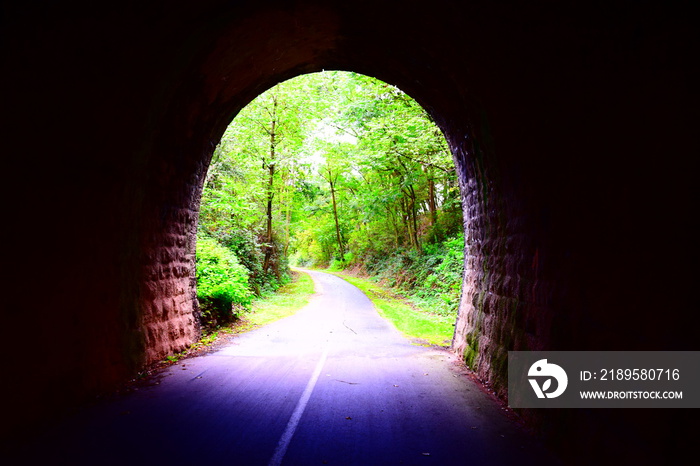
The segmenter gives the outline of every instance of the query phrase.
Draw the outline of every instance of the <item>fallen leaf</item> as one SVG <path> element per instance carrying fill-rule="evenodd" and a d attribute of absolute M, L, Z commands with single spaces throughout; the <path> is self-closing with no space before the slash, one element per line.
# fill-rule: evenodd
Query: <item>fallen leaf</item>
<path fill-rule="evenodd" d="M 349 416 L 348 416 L 344 419 L 349 420 L 353 419 Z"/>

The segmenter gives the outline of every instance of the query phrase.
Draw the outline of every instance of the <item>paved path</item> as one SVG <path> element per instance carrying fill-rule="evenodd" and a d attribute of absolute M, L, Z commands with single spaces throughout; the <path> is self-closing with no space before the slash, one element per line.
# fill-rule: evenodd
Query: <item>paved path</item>
<path fill-rule="evenodd" d="M 504 415 L 502 408 L 453 366 L 454 357 L 448 352 L 413 345 L 377 314 L 368 298 L 355 287 L 329 274 L 310 272 L 318 292 L 309 305 L 293 316 L 236 337 L 233 344 L 209 355 L 185 360 L 167 370 L 159 384 L 86 410 L 39 440 L 24 454 L 25 464 L 164 465 L 322 465 L 471 465 L 488 464 L 541 465 L 552 464 L 548 456 L 530 437 Z"/>

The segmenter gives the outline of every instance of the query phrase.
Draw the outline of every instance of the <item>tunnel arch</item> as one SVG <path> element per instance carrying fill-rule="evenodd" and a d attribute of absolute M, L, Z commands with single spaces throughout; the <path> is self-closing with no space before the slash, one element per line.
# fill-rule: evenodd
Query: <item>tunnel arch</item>
<path fill-rule="evenodd" d="M 536 293 L 548 293 L 546 279 L 529 277 L 522 263 L 540 260 L 531 241 L 527 242 L 527 229 L 518 200 L 512 196 L 504 206 L 502 188 L 507 177 L 500 177 L 498 187 L 490 176 L 499 172 L 487 124 L 487 112 L 479 92 L 489 93 L 482 82 L 469 72 L 460 77 L 439 68 L 449 61 L 449 51 L 427 49 L 420 38 L 403 39 L 401 44 L 381 30 L 383 22 L 365 18 L 351 9 L 302 2 L 279 10 L 262 9 L 242 19 L 235 15 L 230 22 L 224 21 L 198 46 L 193 64 L 172 91 L 171 105 L 161 131 L 164 136 L 154 142 L 165 157 L 155 162 L 174 175 L 159 193 L 172 199 L 162 199 L 161 205 L 177 206 L 162 222 L 148 226 L 152 264 L 142 263 L 145 276 L 155 276 L 148 268 L 162 269 L 162 264 L 174 258 L 181 268 L 175 272 L 179 294 L 174 297 L 151 292 L 168 288 L 172 276 L 142 282 L 143 325 L 134 336 L 141 339 L 145 354 L 141 364 L 155 361 L 190 344 L 197 335 L 192 266 L 187 276 L 183 264 L 193 264 L 196 220 L 201 189 L 211 155 L 225 129 L 236 113 L 264 90 L 299 75 L 329 69 L 352 71 L 372 76 L 401 88 L 423 106 L 437 123 L 447 140 L 456 166 L 462 198 L 466 249 L 462 299 L 452 346 L 483 378 L 493 380 L 500 391 L 505 394 L 505 360 L 508 349 L 547 347 L 548 329 L 535 323 L 546 319 Z M 395 13 L 390 7 L 385 15 L 399 15 L 406 26 L 437 34 L 444 25 L 427 25 L 407 11 Z M 174 229 L 185 248 L 176 249 L 158 237 Z M 368 43 L 366 33 L 349 27 L 354 21 L 370 23 L 373 37 L 382 36 Z M 507 251 L 507 238 L 521 237 L 517 251 Z M 503 269 L 494 279 L 493 269 Z M 172 338 L 174 324 L 179 337 Z M 162 308 L 171 299 L 169 309 Z M 519 313 L 521 322 L 513 320 Z"/>

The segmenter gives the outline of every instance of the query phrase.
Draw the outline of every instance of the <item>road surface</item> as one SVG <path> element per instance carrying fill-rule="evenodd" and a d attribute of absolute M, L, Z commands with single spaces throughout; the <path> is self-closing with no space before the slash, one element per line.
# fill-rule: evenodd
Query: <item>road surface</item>
<path fill-rule="evenodd" d="M 450 352 L 413 345 L 377 313 L 370 300 L 359 290 L 336 276 L 311 271 L 317 293 L 308 305 L 295 315 L 236 337 L 231 345 L 209 355 L 183 360 L 162 374 L 159 383 L 82 411 L 43 436 L 21 454 L 24 464 L 165 465 L 215 464 L 220 465 L 448 465 L 553 464 L 549 454 L 505 415 L 502 407 L 457 369 Z"/>

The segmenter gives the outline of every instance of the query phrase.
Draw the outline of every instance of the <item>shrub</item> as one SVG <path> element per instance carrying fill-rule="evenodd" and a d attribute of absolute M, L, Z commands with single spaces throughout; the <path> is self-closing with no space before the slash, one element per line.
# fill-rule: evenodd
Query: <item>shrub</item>
<path fill-rule="evenodd" d="M 202 311 L 202 323 L 206 326 L 213 326 L 233 320 L 240 311 L 251 302 L 252 294 L 248 284 L 249 271 L 239 263 L 238 259 L 232 251 L 221 245 L 215 239 L 200 235 L 197 242 L 196 256 L 197 295 Z"/>
<path fill-rule="evenodd" d="M 423 250 L 420 254 L 414 250 L 405 248 L 392 251 L 366 251 L 359 264 L 365 272 L 381 281 L 384 285 L 392 287 L 405 296 L 409 296 L 421 307 L 433 313 L 445 316 L 455 316 L 459 305 L 462 281 L 464 248 L 464 236 L 459 234 L 440 242 L 424 244 Z"/>

